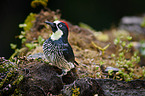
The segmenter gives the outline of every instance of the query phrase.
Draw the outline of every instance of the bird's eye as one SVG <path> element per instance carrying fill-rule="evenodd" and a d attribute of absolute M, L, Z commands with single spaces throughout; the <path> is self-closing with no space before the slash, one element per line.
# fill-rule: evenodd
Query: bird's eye
<path fill-rule="evenodd" d="M 59 23 L 59 27 L 62 27 L 64 25 L 60 24 Z"/>

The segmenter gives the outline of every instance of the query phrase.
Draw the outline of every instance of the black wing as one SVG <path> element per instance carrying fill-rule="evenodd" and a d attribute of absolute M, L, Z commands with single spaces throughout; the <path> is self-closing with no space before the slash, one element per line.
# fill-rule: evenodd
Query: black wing
<path fill-rule="evenodd" d="M 69 43 L 65 43 L 64 45 L 63 43 L 63 54 L 65 58 L 68 62 L 70 62 L 74 63 L 75 61 L 75 59 L 73 51 Z"/>

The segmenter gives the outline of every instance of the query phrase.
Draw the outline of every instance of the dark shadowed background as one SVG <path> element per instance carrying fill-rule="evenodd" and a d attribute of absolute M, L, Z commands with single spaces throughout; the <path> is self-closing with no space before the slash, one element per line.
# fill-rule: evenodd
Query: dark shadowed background
<path fill-rule="evenodd" d="M 48 4 L 48 8 L 50 8 L 52 10 L 60 9 L 62 14 L 62 18 L 67 20 L 74 24 L 78 24 L 79 22 L 83 22 L 91 26 L 95 29 L 98 30 L 109 29 L 112 24 L 117 24 L 121 18 L 121 17 L 126 16 L 140 15 L 144 13 L 145 11 L 145 0 L 49 0 Z M 2 0 L 0 3 L 0 56 L 5 56 L 3 57 L 9 58 L 12 53 L 14 52 L 10 47 L 10 43 L 14 43 L 19 45 L 17 46 L 20 47 L 20 40 L 15 38 L 15 36 L 19 35 L 21 30 L 23 30 L 18 27 L 19 24 L 24 22 L 25 19 L 30 12 L 34 12 L 37 13 L 39 12 L 41 7 L 34 9 L 30 7 L 31 0 Z"/>

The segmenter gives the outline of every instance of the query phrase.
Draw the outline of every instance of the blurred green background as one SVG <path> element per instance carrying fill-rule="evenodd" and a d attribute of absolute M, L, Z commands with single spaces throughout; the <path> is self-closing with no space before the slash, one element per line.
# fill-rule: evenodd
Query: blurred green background
<path fill-rule="evenodd" d="M 62 18 L 65 19 L 73 24 L 78 24 L 79 22 L 83 22 L 93 27 L 94 29 L 99 30 L 109 29 L 112 25 L 117 25 L 120 19 L 124 16 L 129 16 L 140 15 L 144 13 L 145 11 L 145 0 L 49 0 L 48 5 L 47 7 L 55 11 L 56 9 L 60 9 L 62 14 Z M 10 47 L 10 43 L 13 43 L 18 44 L 18 48 L 20 48 L 21 47 L 20 40 L 15 38 L 16 36 L 20 34 L 21 30 L 23 30 L 18 27 L 19 24 L 24 22 L 25 19 L 30 12 L 39 13 L 42 7 L 43 6 L 38 7 L 35 9 L 31 8 L 30 4 L 32 0 L 2 0 L 0 3 L 0 57 L 2 56 L 8 58 L 9 58 L 12 53 L 14 52 Z"/>

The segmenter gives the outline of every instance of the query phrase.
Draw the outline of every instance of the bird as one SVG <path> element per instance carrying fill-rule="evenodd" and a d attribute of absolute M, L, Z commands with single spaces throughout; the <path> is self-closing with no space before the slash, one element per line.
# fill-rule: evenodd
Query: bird
<path fill-rule="evenodd" d="M 45 21 L 45 23 L 50 26 L 51 26 L 52 32 L 53 32 L 50 38 L 46 40 L 43 44 L 43 52 L 46 59 L 55 66 L 61 69 L 62 69 L 62 74 L 57 76 L 62 76 L 67 75 L 67 72 L 76 67 L 78 64 L 75 60 L 74 52 L 73 51 L 71 46 L 68 41 L 68 37 L 69 29 L 68 24 L 64 21 L 60 21 L 58 20 L 53 22 Z"/>

